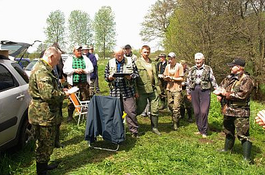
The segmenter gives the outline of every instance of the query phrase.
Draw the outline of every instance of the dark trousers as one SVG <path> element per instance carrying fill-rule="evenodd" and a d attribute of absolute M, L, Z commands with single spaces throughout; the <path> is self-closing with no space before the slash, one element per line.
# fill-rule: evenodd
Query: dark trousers
<path fill-rule="evenodd" d="M 194 90 L 191 91 L 192 103 L 194 112 L 195 120 L 197 125 L 198 131 L 202 134 L 207 134 L 208 124 L 208 116 L 210 104 L 210 95 L 211 91 L 209 90 L 202 90 L 200 86 L 196 85 Z"/>

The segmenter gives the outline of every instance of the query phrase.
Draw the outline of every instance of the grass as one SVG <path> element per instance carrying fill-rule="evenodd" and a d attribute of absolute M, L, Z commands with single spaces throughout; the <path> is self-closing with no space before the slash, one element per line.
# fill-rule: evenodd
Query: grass
<path fill-rule="evenodd" d="M 253 164 L 248 164 L 242 161 L 242 146 L 237 139 L 232 154 L 228 154 L 219 153 L 217 150 L 223 147 L 224 141 L 224 135 L 222 131 L 222 116 L 220 113 L 220 106 L 214 95 L 212 95 L 211 106 L 209 116 L 209 121 L 210 131 L 207 139 L 203 139 L 199 136 L 192 134 L 197 131 L 195 123 L 188 123 L 185 119 L 181 120 L 181 128 L 177 131 L 172 131 L 171 118 L 169 111 L 161 111 L 159 121 L 159 129 L 162 133 L 162 136 L 154 135 L 151 131 L 149 118 L 138 116 L 140 126 L 139 130 L 141 134 L 139 139 L 132 139 L 127 131 L 126 140 L 121 144 L 118 152 L 110 152 L 99 150 L 89 148 L 87 143 L 84 139 L 85 127 L 85 122 L 78 126 L 74 123 L 66 123 L 67 113 L 66 106 L 67 100 L 65 101 L 63 112 L 65 121 L 61 124 L 61 141 L 66 147 L 62 149 L 55 149 L 51 157 L 51 161 L 61 162 L 58 168 L 49 172 L 50 175 L 67 174 L 72 175 L 95 174 L 132 175 L 145 174 L 190 174 L 194 175 L 215 174 L 231 175 L 238 174 L 264 174 L 265 168 L 265 164 L 264 157 L 265 153 L 264 142 L 264 130 L 254 123 L 254 118 L 258 111 L 264 108 L 264 104 L 255 102 L 251 102 L 251 127 L 250 132 L 253 143 L 252 154 Z M 0 154 L 0 175 L 13 174 L 17 175 L 20 174 L 36 174 L 34 151 L 34 142 L 17 152 L 8 151 Z M 99 61 L 100 83 L 101 91 L 103 95 L 108 95 L 108 90 L 107 84 L 103 79 L 104 70 L 107 60 Z M 113 146 L 103 140 L 94 143 L 101 146 Z"/>

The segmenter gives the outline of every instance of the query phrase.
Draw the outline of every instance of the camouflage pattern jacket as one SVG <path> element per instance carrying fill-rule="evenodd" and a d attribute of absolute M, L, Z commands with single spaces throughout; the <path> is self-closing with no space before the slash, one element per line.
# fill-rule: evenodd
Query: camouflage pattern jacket
<path fill-rule="evenodd" d="M 34 68 L 30 77 L 29 84 L 29 93 L 32 98 L 29 108 L 28 114 L 29 118 L 29 122 L 34 125 L 49 126 L 56 125 L 60 117 L 60 103 L 64 100 L 65 96 L 64 92 L 58 87 L 58 82 L 51 66 L 42 59 L 37 62 Z"/>
<path fill-rule="evenodd" d="M 145 67 L 145 61 L 142 57 L 138 59 L 137 59 L 135 64 L 136 64 L 138 71 L 139 75 L 140 76 L 136 78 L 136 92 L 141 94 L 148 93 L 157 92 L 158 95 L 161 94 L 161 90 L 159 84 L 158 78 L 156 70 L 156 64 L 152 61 L 150 59 L 150 61 L 152 65 L 153 74 L 154 80 L 151 80 L 150 76 L 149 76 L 146 68 Z"/>
<path fill-rule="evenodd" d="M 242 72 L 242 73 L 235 75 L 229 75 L 221 82 L 220 87 L 224 88 L 228 93 L 227 93 L 226 97 L 222 97 L 221 103 L 222 107 L 222 111 L 223 115 L 235 117 L 249 117 L 250 115 L 250 96 L 253 89 L 254 85 L 252 80 L 248 74 Z"/>

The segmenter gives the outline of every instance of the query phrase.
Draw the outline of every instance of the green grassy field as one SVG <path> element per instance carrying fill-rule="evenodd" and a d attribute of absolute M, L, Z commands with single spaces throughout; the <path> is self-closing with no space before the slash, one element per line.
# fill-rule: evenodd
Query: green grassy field
<path fill-rule="evenodd" d="M 252 152 L 253 163 L 249 164 L 243 161 L 242 154 L 242 146 L 237 139 L 232 154 L 228 153 L 219 153 L 217 150 L 223 148 L 224 140 L 224 135 L 222 131 L 222 116 L 220 113 L 220 105 L 213 94 L 209 117 L 209 125 L 210 127 L 209 136 L 205 139 L 193 134 L 197 130 L 195 123 L 188 123 L 185 119 L 181 120 L 179 131 L 172 131 L 171 116 L 169 112 L 165 110 L 160 112 L 159 125 L 159 129 L 162 133 L 162 137 L 151 133 L 150 120 L 145 117 L 138 116 L 138 120 L 140 124 L 139 130 L 141 135 L 139 139 L 131 138 L 127 130 L 126 140 L 121 145 L 119 151 L 113 152 L 91 149 L 84 139 L 85 127 L 84 121 L 79 127 L 74 123 L 66 123 L 67 113 L 66 106 L 67 100 L 65 101 L 63 113 L 65 119 L 61 127 L 61 142 L 67 147 L 63 148 L 55 149 L 51 157 L 52 161 L 60 162 L 59 166 L 56 170 L 49 171 L 49 175 L 68 174 L 74 175 L 93 174 L 118 174 L 123 175 L 144 174 L 203 174 L 232 174 L 265 174 L 265 162 L 264 158 L 265 154 L 265 143 L 264 130 L 254 123 L 254 118 L 258 111 L 264 108 L 264 104 L 255 102 L 251 102 L 251 127 L 250 132 L 253 143 Z M 18 152 L 12 153 L 12 150 L 1 154 L 0 159 L 0 175 L 10 174 L 22 175 L 35 174 L 35 170 L 34 144 L 32 143 Z M 103 78 L 104 70 L 107 60 L 99 61 L 100 85 L 102 95 L 108 95 L 108 90 L 107 84 Z M 99 140 L 96 145 L 112 147 L 112 145 L 103 140 Z"/>

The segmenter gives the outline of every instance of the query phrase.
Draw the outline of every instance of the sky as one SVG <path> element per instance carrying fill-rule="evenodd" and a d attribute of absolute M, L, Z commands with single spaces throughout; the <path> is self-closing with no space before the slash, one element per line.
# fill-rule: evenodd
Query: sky
<path fill-rule="evenodd" d="M 25 42 L 32 43 L 36 40 L 44 41 L 45 39 L 44 29 L 46 26 L 46 20 L 52 11 L 60 10 L 64 13 L 67 24 L 68 18 L 72 10 L 80 10 L 88 13 L 92 21 L 96 12 L 103 6 L 110 6 L 115 15 L 116 29 L 117 36 L 116 37 L 118 47 L 130 44 L 133 49 L 139 49 L 144 44 L 148 44 L 152 48 L 156 48 L 156 43 L 143 43 L 139 34 L 141 29 L 141 24 L 144 20 L 144 17 L 150 8 L 157 0 L 75 0 L 71 1 L 65 0 L 0 0 L 1 9 L 0 12 L 1 27 L 0 32 L 0 40 L 7 40 L 19 42 Z"/>

